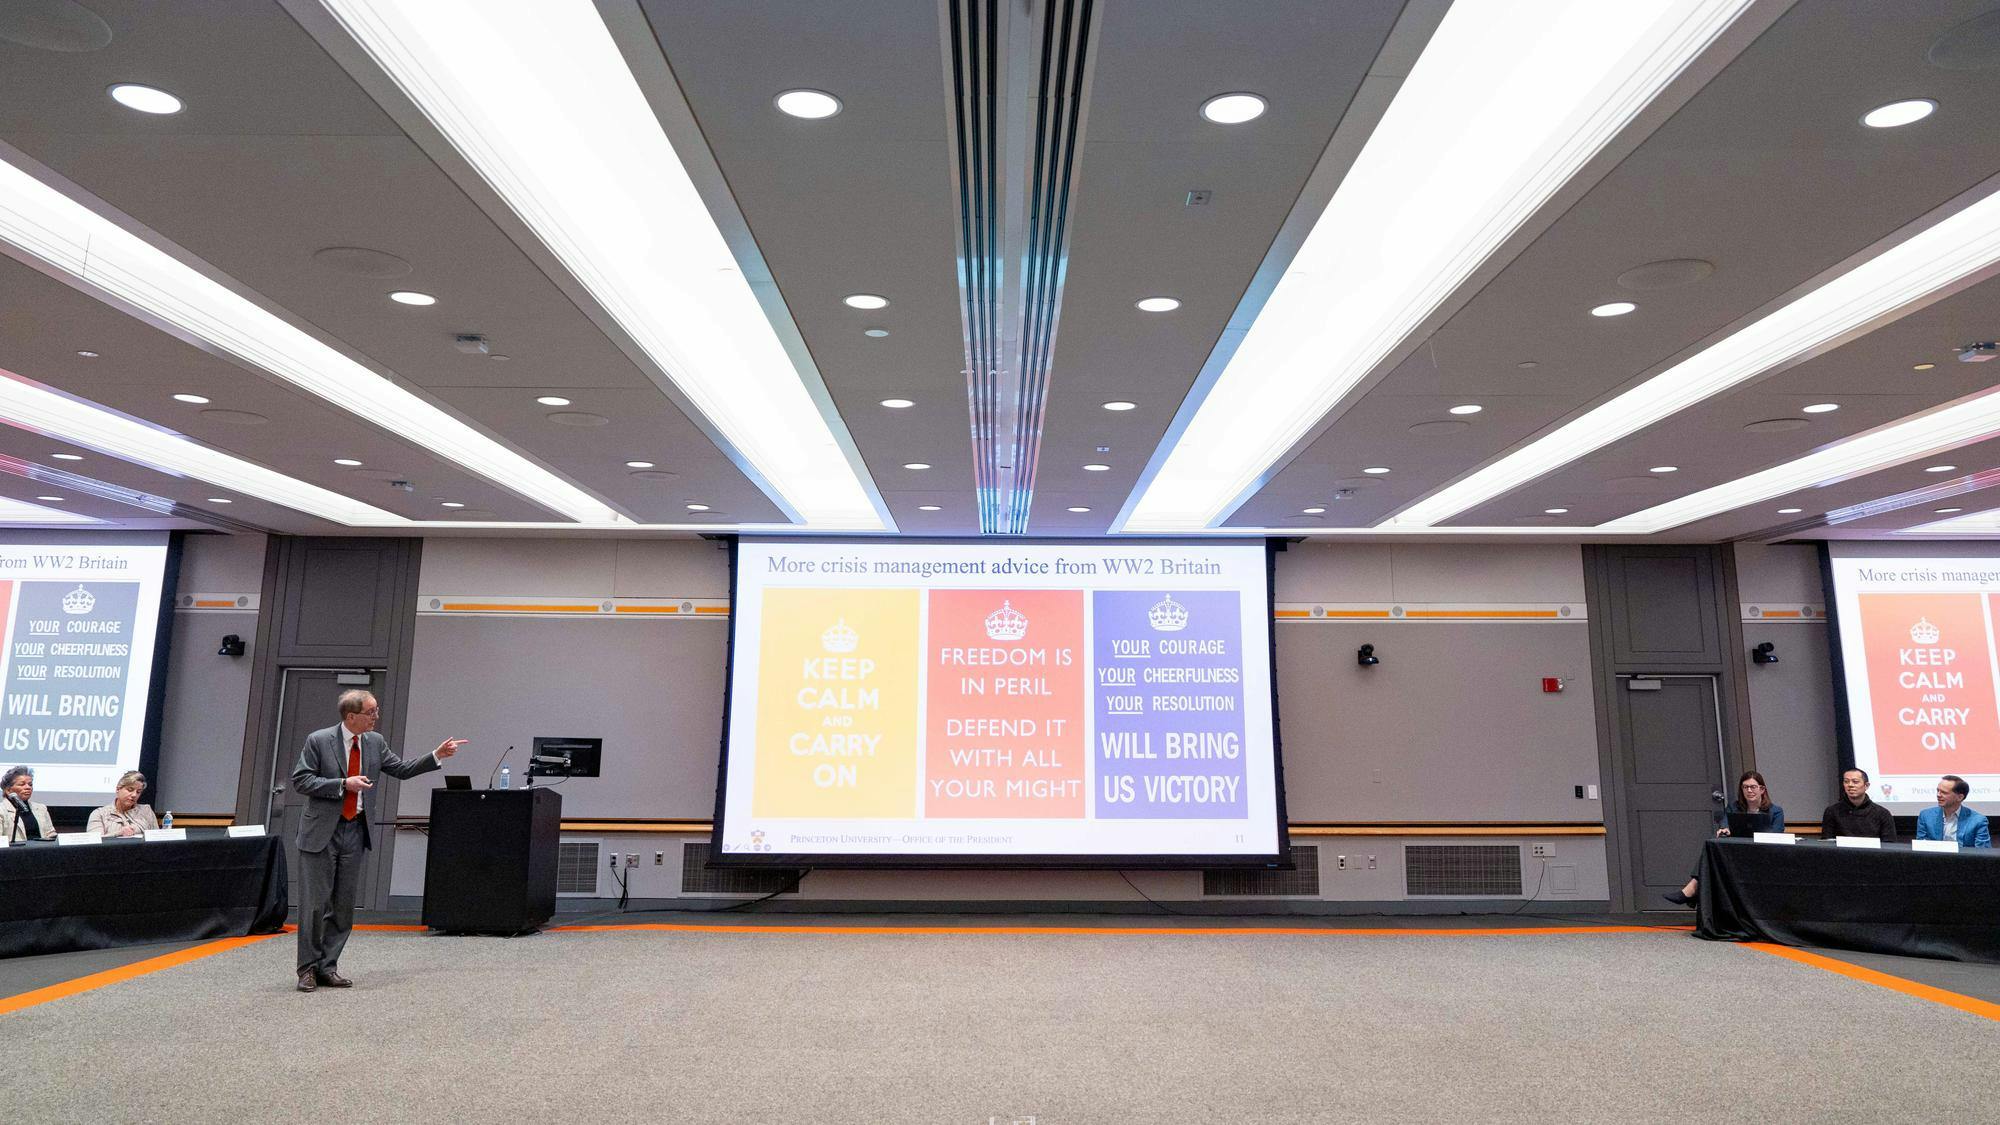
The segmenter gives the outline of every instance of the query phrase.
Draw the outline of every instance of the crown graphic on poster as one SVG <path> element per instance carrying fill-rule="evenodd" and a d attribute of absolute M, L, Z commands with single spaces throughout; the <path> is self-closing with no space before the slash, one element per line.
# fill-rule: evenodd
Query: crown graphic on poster
<path fill-rule="evenodd" d="M 839 618 L 834 626 L 828 628 L 821 635 L 821 644 L 825 651 L 833 653 L 850 653 L 858 647 L 859 637 L 855 630 L 845 625 L 844 618 Z"/>
<path fill-rule="evenodd" d="M 1185 628 L 1189 621 L 1190 615 L 1189 610 L 1181 604 L 1174 601 L 1169 593 L 1148 610 L 1148 620 L 1152 629 L 1161 632 L 1176 632 Z"/>
<path fill-rule="evenodd" d="M 1941 632 L 1938 627 L 1923 617 L 1910 628 L 1910 636 L 1913 642 L 1920 644 L 1929 645 L 1938 643 L 1941 637 Z"/>
<path fill-rule="evenodd" d="M 1003 606 L 985 618 L 985 630 L 989 639 L 1000 641 L 1014 641 L 1022 639 L 1026 634 L 1029 624 L 1029 619 L 1019 611 L 1013 609 L 1009 601 L 1003 600 Z"/>
<path fill-rule="evenodd" d="M 77 588 L 64 596 L 62 600 L 62 608 L 66 614 L 79 615 L 89 613 L 95 605 L 95 597 L 80 583 Z"/>

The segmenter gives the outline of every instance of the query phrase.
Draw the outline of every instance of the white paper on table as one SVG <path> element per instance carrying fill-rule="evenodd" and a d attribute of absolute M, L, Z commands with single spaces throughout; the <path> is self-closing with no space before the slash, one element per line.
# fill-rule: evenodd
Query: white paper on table
<path fill-rule="evenodd" d="M 1761 831 L 1753 833 L 1753 841 L 1757 843 L 1787 845 L 1796 844 L 1798 837 L 1786 832 L 1768 832 Z"/>
<path fill-rule="evenodd" d="M 1911 846 L 1914 851 L 1945 853 L 1955 854 L 1961 850 L 1958 841 L 1932 840 L 1914 840 Z"/>
<path fill-rule="evenodd" d="M 254 825 L 232 825 L 227 828 L 227 835 L 232 838 L 241 837 L 263 837 L 266 833 L 264 824 L 256 824 Z"/>
<path fill-rule="evenodd" d="M 1835 836 L 1836 845 L 1842 847 L 1879 849 L 1883 843 L 1879 838 L 1871 837 Z"/>
<path fill-rule="evenodd" d="M 146 829 L 142 838 L 147 842 L 172 841 L 183 841 L 187 839 L 185 828 L 175 828 L 169 829 Z"/>
<path fill-rule="evenodd" d="M 101 843 L 102 838 L 99 834 L 90 832 L 77 832 L 75 833 L 57 833 L 56 840 L 59 846 L 89 845 Z"/>

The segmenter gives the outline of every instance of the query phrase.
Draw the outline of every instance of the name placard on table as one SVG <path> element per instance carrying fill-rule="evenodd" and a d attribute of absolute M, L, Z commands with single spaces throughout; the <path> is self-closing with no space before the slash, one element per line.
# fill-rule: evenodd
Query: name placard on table
<path fill-rule="evenodd" d="M 1955 854 L 1960 851 L 1960 844 L 1954 840 L 1914 840 L 1911 844 L 1913 851 Z"/>
<path fill-rule="evenodd" d="M 1797 843 L 1797 837 L 1787 832 L 1768 832 L 1760 831 L 1753 834 L 1753 842 L 1764 844 L 1793 845 Z"/>
<path fill-rule="evenodd" d="M 185 828 L 177 828 L 167 829 L 146 829 L 142 838 L 147 842 L 170 841 L 185 841 L 187 837 Z"/>
<path fill-rule="evenodd" d="M 260 824 L 252 825 L 232 825 L 227 827 L 227 834 L 229 838 L 252 837 L 261 837 L 266 835 L 265 825 Z"/>
<path fill-rule="evenodd" d="M 102 838 L 99 834 L 90 832 L 76 832 L 74 833 L 57 833 L 56 840 L 59 846 L 90 845 L 101 843 Z"/>
<path fill-rule="evenodd" d="M 1834 838 L 1837 846 L 1852 848 L 1868 848 L 1879 849 L 1882 845 L 1880 838 L 1872 837 L 1837 836 Z"/>

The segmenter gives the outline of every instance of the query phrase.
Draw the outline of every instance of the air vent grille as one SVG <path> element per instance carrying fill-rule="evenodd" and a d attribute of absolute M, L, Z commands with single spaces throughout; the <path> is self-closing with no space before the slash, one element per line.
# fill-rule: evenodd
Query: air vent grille
<path fill-rule="evenodd" d="M 792 887 L 800 876 L 800 871 L 791 869 L 764 869 L 718 868 L 710 866 L 711 845 L 706 842 L 685 842 L 683 848 L 681 892 L 686 893 L 771 894 Z"/>
<path fill-rule="evenodd" d="M 1292 846 L 1290 852 L 1294 865 L 1294 870 L 1217 869 L 1203 871 L 1203 896 L 1296 896 L 1317 897 L 1320 893 L 1318 848 L 1314 846 Z"/>
<path fill-rule="evenodd" d="M 598 865 L 601 859 L 601 840 L 559 840 L 558 845 L 556 886 L 558 895 L 575 895 L 596 896 L 598 887 Z"/>
<path fill-rule="evenodd" d="M 1522 892 L 1521 850 L 1519 845 L 1409 845 L 1405 847 L 1406 891 L 1409 896 L 1519 896 Z"/>

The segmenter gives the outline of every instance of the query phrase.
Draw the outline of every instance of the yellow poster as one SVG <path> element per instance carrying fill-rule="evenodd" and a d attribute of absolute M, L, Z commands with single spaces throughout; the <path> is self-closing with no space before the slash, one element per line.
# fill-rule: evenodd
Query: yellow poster
<path fill-rule="evenodd" d="M 918 720 L 919 594 L 918 590 L 773 589 L 764 594 L 759 642 L 756 772 L 752 811 L 758 817 L 843 818 L 909 818 L 915 814 Z"/>

